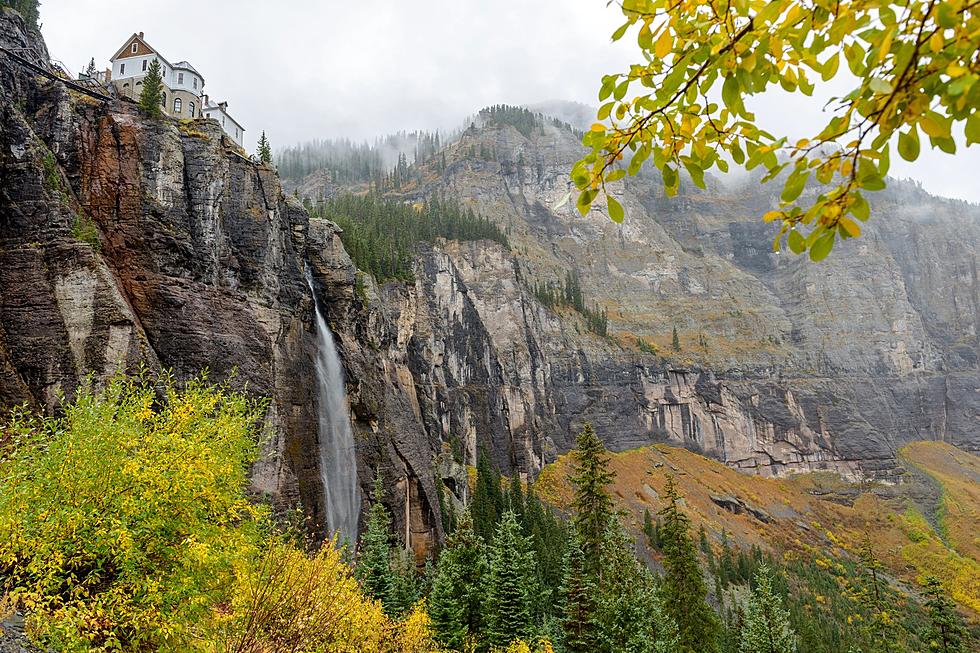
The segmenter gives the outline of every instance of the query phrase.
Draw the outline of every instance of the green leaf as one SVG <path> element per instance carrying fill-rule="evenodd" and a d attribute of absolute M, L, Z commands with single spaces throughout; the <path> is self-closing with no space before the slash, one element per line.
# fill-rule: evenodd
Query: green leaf
<path fill-rule="evenodd" d="M 595 189 L 590 188 L 581 192 L 577 201 L 577 207 L 581 215 L 586 216 L 591 208 L 591 204 L 597 193 Z"/>
<path fill-rule="evenodd" d="M 678 186 L 679 179 L 677 171 L 669 165 L 665 165 L 662 171 L 662 175 L 666 192 L 667 192 L 668 196 L 672 196 L 676 194 Z"/>
<path fill-rule="evenodd" d="M 893 88 L 891 84 L 882 78 L 874 77 L 869 82 L 869 88 L 876 93 L 881 94 L 888 94 L 892 92 Z"/>
<path fill-rule="evenodd" d="M 915 161 L 918 157 L 920 150 L 920 144 L 916 127 L 912 125 L 907 133 L 900 133 L 899 137 L 898 146 L 899 153 L 904 160 L 911 162 Z"/>
<path fill-rule="evenodd" d="M 801 254 L 806 248 L 805 240 L 796 229 L 792 229 L 788 235 L 788 245 L 791 251 L 796 254 Z"/>
<path fill-rule="evenodd" d="M 626 176 L 626 170 L 621 168 L 617 168 L 607 173 L 604 180 L 608 183 L 614 182 L 619 180 Z"/>
<path fill-rule="evenodd" d="M 827 257 L 833 248 L 835 237 L 833 232 L 827 232 L 814 242 L 810 249 L 809 254 L 810 259 L 815 262 L 819 262 Z"/>
<path fill-rule="evenodd" d="M 839 68 L 840 56 L 836 53 L 825 62 L 821 75 L 823 81 L 828 81 L 836 75 Z"/>
<path fill-rule="evenodd" d="M 870 216 L 870 206 L 866 199 L 859 192 L 855 192 L 853 196 L 853 201 L 849 208 L 850 212 L 859 220 L 863 222 L 868 220 Z"/>
<path fill-rule="evenodd" d="M 785 202 L 793 202 L 799 197 L 810 175 L 810 171 L 803 169 L 797 169 L 789 176 L 782 192 L 781 199 Z"/>
<path fill-rule="evenodd" d="M 689 161 L 684 161 L 684 165 L 693 182 L 698 188 L 702 189 L 706 188 L 704 180 L 704 172 L 695 162 L 687 160 Z"/>
<path fill-rule="evenodd" d="M 730 151 L 733 161 L 738 165 L 742 165 L 745 160 L 745 155 L 738 143 L 734 142 L 731 147 Z"/>
<path fill-rule="evenodd" d="M 734 75 L 728 75 L 724 81 L 722 89 L 722 99 L 727 108 L 734 113 L 738 113 L 741 105 L 739 98 L 739 85 Z"/>
<path fill-rule="evenodd" d="M 606 120 L 609 116 L 613 107 L 615 106 L 615 102 L 609 102 L 602 105 L 599 109 L 597 113 L 597 118 L 600 122 Z"/>
<path fill-rule="evenodd" d="M 625 216 L 624 210 L 621 204 L 614 198 L 610 195 L 607 195 L 607 203 L 610 219 L 617 223 L 622 223 Z"/>
<path fill-rule="evenodd" d="M 633 21 L 629 21 L 620 26 L 613 34 L 611 38 L 612 41 L 617 41 L 623 37 L 628 29 L 631 25 Z"/>
<path fill-rule="evenodd" d="M 965 127 L 965 133 L 968 146 L 976 143 L 980 143 L 980 110 L 977 110 L 967 119 Z"/>

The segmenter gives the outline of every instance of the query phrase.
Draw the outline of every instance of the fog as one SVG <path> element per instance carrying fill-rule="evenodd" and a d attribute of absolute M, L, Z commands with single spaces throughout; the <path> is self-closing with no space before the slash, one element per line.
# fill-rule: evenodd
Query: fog
<path fill-rule="evenodd" d="M 100 69 L 133 32 L 144 31 L 146 40 L 172 62 L 187 59 L 204 75 L 210 98 L 228 101 L 230 113 L 246 127 L 246 148 L 251 150 L 263 129 L 275 148 L 317 138 L 367 139 L 400 130 L 449 130 L 483 106 L 499 103 L 532 104 L 549 100 L 570 100 L 594 105 L 601 75 L 622 69 L 639 56 L 634 42 L 610 43 L 609 36 L 619 24 L 619 9 L 603 0 L 357 0 L 346 2 L 334 0 L 172 0 L 165 3 L 111 0 L 41 0 L 41 23 L 51 54 L 75 71 L 83 69 L 92 56 Z M 919 161 L 910 165 L 893 156 L 892 175 L 917 179 L 932 193 L 980 202 L 980 146 L 954 156 L 924 151 Z M 826 121 L 821 102 L 779 91 L 751 101 L 761 122 L 771 132 L 800 137 Z"/>

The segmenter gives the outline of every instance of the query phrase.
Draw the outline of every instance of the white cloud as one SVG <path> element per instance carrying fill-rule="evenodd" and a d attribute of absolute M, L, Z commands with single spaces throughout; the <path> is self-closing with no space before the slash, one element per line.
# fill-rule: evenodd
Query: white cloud
<path fill-rule="evenodd" d="M 595 104 L 600 75 L 624 68 L 637 52 L 630 42 L 611 44 L 608 37 L 619 23 L 619 11 L 602 0 L 277 0 L 173 0 L 163 3 L 128 0 L 42 0 L 43 31 L 53 56 L 80 70 L 93 55 L 101 67 L 132 32 L 144 31 L 148 41 L 172 60 L 187 59 L 204 74 L 211 98 L 228 100 L 233 115 L 244 123 L 250 144 L 264 128 L 276 147 L 314 138 L 343 137 L 366 139 L 396 130 L 451 128 L 480 107 L 496 103 L 526 104 L 551 99 L 566 99 Z M 893 158 L 893 175 L 917 178 L 932 192 L 980 202 L 980 185 L 974 180 L 980 167 L 980 147 L 954 157 L 930 152 L 914 165 Z M 807 98 L 779 93 L 758 102 L 760 118 L 776 132 L 819 124 L 820 105 Z"/>

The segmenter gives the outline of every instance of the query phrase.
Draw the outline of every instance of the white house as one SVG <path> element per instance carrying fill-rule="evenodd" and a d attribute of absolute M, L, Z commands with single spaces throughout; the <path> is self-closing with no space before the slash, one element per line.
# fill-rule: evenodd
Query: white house
<path fill-rule="evenodd" d="M 134 99 L 139 98 L 146 72 L 153 59 L 159 61 L 165 89 L 161 100 L 165 114 L 178 118 L 212 118 L 219 122 L 227 135 L 240 145 L 244 142 L 244 127 L 228 113 L 227 102 L 212 104 L 204 92 L 205 78 L 187 61 L 172 63 L 146 42 L 143 31 L 132 35 L 110 60 L 110 81 L 121 95 Z"/>
<path fill-rule="evenodd" d="M 205 94 L 204 98 L 205 104 L 203 110 L 203 116 L 214 119 L 218 121 L 228 136 L 241 146 L 243 145 L 244 134 L 245 130 L 227 111 L 227 102 L 221 102 L 215 103 L 209 100 Z"/>

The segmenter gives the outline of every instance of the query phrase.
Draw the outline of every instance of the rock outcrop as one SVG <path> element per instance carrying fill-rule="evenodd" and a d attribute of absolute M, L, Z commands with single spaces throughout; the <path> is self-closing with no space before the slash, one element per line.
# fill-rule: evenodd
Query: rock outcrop
<path fill-rule="evenodd" d="M 357 444 L 365 498 L 375 469 L 380 468 L 393 491 L 388 502 L 401 529 L 407 517 L 420 550 L 440 536 L 431 449 L 411 398 L 415 388 L 406 369 L 371 352 L 369 325 L 344 312 L 353 292 L 353 271 L 330 225 L 310 222 L 305 208 L 284 194 L 274 170 L 254 162 L 225 137 L 215 121 L 148 120 L 128 101 L 103 103 L 73 92 L 0 56 L 0 360 L 0 407 L 24 403 L 52 413 L 89 377 L 99 384 L 118 372 L 169 370 L 180 380 L 208 371 L 209 378 L 269 399 L 264 455 L 253 471 L 253 488 L 283 507 L 302 504 L 316 526 L 323 526 L 313 365 L 315 343 L 313 303 L 303 271 L 308 262 L 342 341 L 357 414 L 372 413 Z M 28 32 L 15 13 L 0 11 L 2 46 L 45 48 L 39 35 Z"/>

